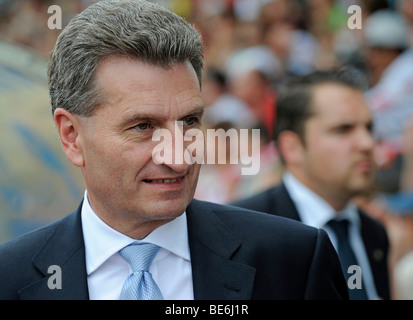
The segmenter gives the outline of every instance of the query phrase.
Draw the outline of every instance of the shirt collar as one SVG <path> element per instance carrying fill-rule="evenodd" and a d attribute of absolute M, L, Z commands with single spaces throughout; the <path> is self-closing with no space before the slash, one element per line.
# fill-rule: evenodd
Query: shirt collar
<path fill-rule="evenodd" d="M 85 192 L 81 215 L 82 219 L 82 226 L 86 252 L 86 267 L 88 276 L 98 268 L 108 259 L 124 247 L 138 240 L 136 240 L 125 235 L 112 228 L 100 219 L 92 209 L 88 200 L 87 191 Z M 160 255 L 165 255 L 164 250 L 168 251 L 186 260 L 190 261 L 190 254 L 189 250 L 186 217 L 186 211 L 182 215 L 152 231 L 148 236 L 141 240 L 143 242 L 149 242 L 157 245 L 161 247 Z"/>
<path fill-rule="evenodd" d="M 359 218 L 356 205 L 350 201 L 343 210 L 336 214 L 334 208 L 326 201 L 323 198 L 303 184 L 289 172 L 286 172 L 283 176 L 283 182 L 289 194 L 296 206 L 299 215 L 303 223 L 318 228 L 322 228 L 327 224 L 329 220 L 336 218 L 343 219 L 347 219 L 352 223 L 360 226 Z"/>

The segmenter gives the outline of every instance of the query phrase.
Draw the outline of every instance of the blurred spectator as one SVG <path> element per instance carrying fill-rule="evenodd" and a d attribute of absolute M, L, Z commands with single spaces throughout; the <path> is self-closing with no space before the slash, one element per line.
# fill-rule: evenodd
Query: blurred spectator
<path fill-rule="evenodd" d="M 271 24 L 265 34 L 265 39 L 266 43 L 276 54 L 282 62 L 283 72 L 287 74 L 292 74 L 296 75 L 309 73 L 315 70 L 316 66 L 319 49 L 319 45 L 314 36 L 307 31 L 300 29 L 295 29 L 293 25 L 288 23 Z"/>
<path fill-rule="evenodd" d="M 2 37 L 8 39 L 12 39 L 16 42 L 26 46 L 31 47 L 45 54 L 52 48 L 56 39 L 56 33 L 52 31 L 48 32 L 47 23 L 47 15 L 48 1 L 24 1 L 18 0 L 14 5 L 16 6 L 12 16 L 9 16 L 7 20 L 7 25 L 2 27 Z M 45 23 L 38 23 L 42 21 Z"/>
<path fill-rule="evenodd" d="M 232 13 L 227 11 L 216 15 L 203 17 L 198 17 L 197 24 L 198 28 L 202 32 L 205 45 L 205 60 L 206 68 L 211 67 L 219 69 L 223 69 L 228 58 L 235 48 L 235 35 L 237 22 Z"/>
<path fill-rule="evenodd" d="M 413 52 L 409 47 L 409 30 L 406 20 L 397 12 L 390 10 L 380 10 L 373 13 L 365 22 L 364 28 L 366 48 L 366 58 L 370 79 L 371 87 L 367 95 L 374 117 L 375 124 L 374 128 L 376 138 L 379 142 L 377 152 L 380 169 L 377 176 L 377 185 L 380 190 L 386 192 L 395 192 L 399 189 L 400 181 L 400 172 L 402 157 L 401 141 L 402 137 L 402 132 L 407 122 L 413 115 Z"/>
<path fill-rule="evenodd" d="M 398 267 L 399 263 L 404 256 L 410 252 L 413 252 L 413 208 L 412 193 L 403 192 L 401 193 L 383 196 L 378 196 L 372 201 L 364 203 L 358 202 L 372 217 L 382 222 L 386 229 L 389 236 L 390 245 L 389 260 L 389 272 L 391 280 L 391 285 L 392 297 L 395 299 L 402 299 L 406 298 L 405 291 L 406 286 L 410 286 L 409 282 L 411 281 L 409 277 L 406 278 L 406 272 L 401 270 L 406 267 Z M 403 283 L 403 278 L 407 283 Z M 402 264 L 408 264 L 403 262 Z"/>
<path fill-rule="evenodd" d="M 255 20 L 261 11 L 263 6 L 267 3 L 272 2 L 274 1 L 270 0 L 253 0 L 255 1 L 247 0 L 235 0 L 234 3 L 234 11 L 239 20 L 244 21 L 250 21 Z"/>
<path fill-rule="evenodd" d="M 213 68 L 209 68 L 205 73 L 202 92 L 205 106 L 203 121 L 206 126 L 209 127 L 214 126 L 222 122 L 232 122 L 235 128 L 250 128 L 255 124 L 254 120 L 254 116 L 247 106 L 245 102 L 231 94 L 228 89 L 226 78 L 224 73 L 217 69 Z"/>
<path fill-rule="evenodd" d="M 398 3 L 398 9 L 401 13 L 407 19 L 409 26 L 410 45 L 413 44 L 413 1 L 409 0 L 399 0 Z"/>
<path fill-rule="evenodd" d="M 273 124 L 275 120 L 275 109 L 276 93 L 273 84 L 281 74 L 280 62 L 273 52 L 267 47 L 263 45 L 249 47 L 235 52 L 229 59 L 227 63 L 226 70 L 228 76 L 230 89 L 233 94 L 245 102 L 254 116 L 257 125 L 263 124 L 271 140 Z"/>
<path fill-rule="evenodd" d="M 218 137 L 212 146 L 211 142 L 206 145 L 206 155 L 209 153 L 214 153 L 215 157 L 214 164 L 204 164 L 201 168 L 196 191 L 195 198 L 218 203 L 226 203 L 235 198 L 235 194 L 240 177 L 240 167 L 234 164 L 230 164 L 230 155 L 234 146 L 230 139 L 226 137 L 226 133 L 231 129 L 235 127 L 235 124 L 228 121 L 217 123 L 209 128 L 210 129 L 216 130 Z M 218 159 L 222 157 L 221 153 L 225 153 L 224 155 L 225 163 L 219 163 Z M 218 141 L 225 141 L 225 148 L 221 148 Z M 235 147 L 239 150 L 238 141 Z M 214 144 L 215 149 L 211 149 Z"/>
<path fill-rule="evenodd" d="M 56 40 L 60 32 L 58 29 L 49 29 L 47 23 L 51 14 L 48 13 L 48 7 L 52 5 L 57 5 L 61 7 L 62 11 L 62 23 L 64 27 L 74 14 L 78 12 L 95 1 L 89 0 L 77 0 L 73 1 L 53 0 L 15 0 L 11 1 L 3 0 L 0 15 L 0 38 L 31 48 L 47 56 L 53 47 Z"/>
<path fill-rule="evenodd" d="M 348 17 L 345 8 L 341 7 L 339 1 L 329 0 L 308 0 L 309 31 L 311 32 L 316 39 L 319 45 L 318 57 L 316 65 L 317 69 L 327 69 L 337 65 L 337 58 L 334 52 L 334 41 L 336 33 L 342 28 L 347 26 L 347 21 Z"/>
<path fill-rule="evenodd" d="M 304 1 L 296 0 L 279 0 L 270 2 L 263 6 L 259 19 L 262 26 L 263 42 L 273 51 L 280 61 L 283 74 L 303 74 L 312 72 L 315 69 L 320 51 L 320 47 L 314 35 L 306 29 L 310 28 L 307 13 L 308 4 Z"/>
<path fill-rule="evenodd" d="M 398 288 L 397 295 L 397 299 L 402 300 L 413 300 L 413 250 L 401 258 L 397 264 L 395 270 L 395 282 Z"/>
<path fill-rule="evenodd" d="M 255 161 L 259 161 L 260 165 L 259 172 L 255 175 L 241 175 L 238 183 L 236 192 L 233 198 L 228 202 L 232 202 L 249 196 L 258 193 L 279 183 L 281 180 L 283 166 L 282 165 L 277 151 L 273 142 L 270 138 L 266 129 L 261 125 L 256 129 L 260 129 L 260 134 L 259 141 L 255 141 L 255 143 L 260 144 L 260 150 L 259 154 L 251 154 L 252 147 L 249 147 L 249 156 L 255 157 Z M 251 135 L 250 135 L 248 143 L 252 144 L 253 143 Z M 240 141 L 240 143 L 245 143 L 247 142 Z"/>
<path fill-rule="evenodd" d="M 410 193 L 412 200 L 412 212 L 413 210 L 413 118 L 412 121 L 408 122 L 405 129 L 403 130 L 402 141 L 402 153 L 403 155 L 401 167 L 401 176 L 400 181 L 399 192 Z"/>
<path fill-rule="evenodd" d="M 216 139 L 213 150 L 211 143 L 207 143 L 206 150 L 206 154 L 215 152 L 215 160 L 214 164 L 204 164 L 201 169 L 198 183 L 195 195 L 195 198 L 218 203 L 229 203 L 247 196 L 261 191 L 279 182 L 281 175 L 281 168 L 276 151 L 273 144 L 268 142 L 268 136 L 265 135 L 265 130 L 261 130 L 258 142 L 248 129 L 248 141 L 242 140 L 243 136 L 238 133 L 238 140 L 234 144 L 229 138 L 224 136 L 230 131 L 235 128 L 239 131 L 234 122 L 228 121 L 224 121 L 208 127 L 216 131 L 217 135 L 221 137 Z M 241 159 L 244 155 L 241 152 L 241 145 L 248 145 L 248 157 L 253 157 L 253 163 L 259 163 L 260 169 L 256 175 L 241 175 L 243 165 Z M 231 152 L 237 152 L 239 160 L 237 164 L 231 164 L 230 161 Z M 257 154 L 252 153 L 252 144 L 258 144 L 261 151 Z M 225 163 L 219 163 L 218 159 L 223 151 L 224 153 Z M 221 148 L 218 141 L 226 141 L 225 148 Z"/>
<path fill-rule="evenodd" d="M 205 164 L 201 169 L 197 191 L 195 196 L 200 199 L 221 203 L 227 203 L 264 189 L 276 183 L 280 176 L 277 165 L 278 160 L 276 152 L 265 127 L 257 121 L 256 116 L 244 101 L 232 94 L 227 87 L 225 73 L 214 68 L 209 68 L 205 73 L 202 91 L 205 105 L 203 122 L 206 129 L 222 129 L 226 133 L 231 129 L 248 129 L 249 136 L 248 141 L 241 141 L 240 134 L 238 144 L 239 161 L 241 157 L 239 145 L 248 145 L 249 156 L 255 157 L 254 163 L 260 163 L 260 169 L 257 175 L 243 176 L 241 172 L 242 165 L 229 163 L 231 149 L 230 140 L 226 139 L 226 163 L 218 164 L 217 158 L 215 164 Z M 260 140 L 253 142 L 260 145 L 260 154 L 251 154 L 253 139 L 251 132 L 252 128 L 260 130 Z M 215 155 L 218 157 L 220 151 L 215 143 Z M 208 144 L 207 151 L 212 152 Z M 274 105 L 268 105 L 270 109 Z"/>

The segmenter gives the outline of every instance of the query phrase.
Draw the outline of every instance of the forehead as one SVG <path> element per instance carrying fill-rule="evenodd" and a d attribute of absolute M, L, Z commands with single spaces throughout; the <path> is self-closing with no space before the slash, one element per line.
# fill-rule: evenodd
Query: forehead
<path fill-rule="evenodd" d="M 363 91 L 340 84 L 329 83 L 314 86 L 311 103 L 314 113 L 314 117 L 322 118 L 326 120 L 330 119 L 338 121 L 344 121 L 347 119 L 358 119 L 361 121 L 370 121 L 371 117 L 370 112 Z"/>
<path fill-rule="evenodd" d="M 167 118 L 171 116 L 172 109 L 181 112 L 185 112 L 189 109 L 202 107 L 203 103 L 202 101 L 198 79 L 192 66 L 189 62 L 177 63 L 172 65 L 168 68 L 153 65 L 125 57 L 115 57 L 106 58 L 101 64 L 96 75 L 97 84 L 103 93 L 104 98 L 104 102 L 101 109 L 116 109 L 116 116 L 124 116 L 132 113 L 141 112 Z"/>

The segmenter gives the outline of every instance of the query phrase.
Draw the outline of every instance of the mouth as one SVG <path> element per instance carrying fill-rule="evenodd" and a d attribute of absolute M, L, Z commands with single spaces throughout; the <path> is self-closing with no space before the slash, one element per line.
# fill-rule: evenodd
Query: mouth
<path fill-rule="evenodd" d="M 365 160 L 357 162 L 356 166 L 359 170 L 366 171 L 371 171 L 373 169 L 373 165 L 372 161 L 368 160 Z"/>
<path fill-rule="evenodd" d="M 180 178 L 168 179 L 144 179 L 143 181 L 147 183 L 158 183 L 156 184 L 162 183 L 166 184 L 175 183 L 183 179 L 181 176 Z"/>
<path fill-rule="evenodd" d="M 159 177 L 151 179 L 143 179 L 142 181 L 149 185 L 157 186 L 159 187 L 163 186 L 168 187 L 175 187 L 180 186 L 183 182 L 185 178 L 185 176 L 180 176 L 178 177 Z"/>

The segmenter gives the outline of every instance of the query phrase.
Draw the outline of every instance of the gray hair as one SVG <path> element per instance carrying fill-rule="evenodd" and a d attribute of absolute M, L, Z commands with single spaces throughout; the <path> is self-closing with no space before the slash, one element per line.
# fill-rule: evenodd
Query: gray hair
<path fill-rule="evenodd" d="M 91 116 L 95 110 L 103 101 L 104 93 L 99 90 L 96 81 L 96 74 L 100 63 L 109 56 L 124 56 L 157 66 L 168 68 L 177 63 L 188 61 L 192 64 L 201 86 L 202 72 L 204 60 L 202 39 L 199 33 L 183 18 L 155 4 L 142 0 L 103 0 L 89 7 L 71 20 L 61 33 L 52 52 L 48 67 L 49 89 L 53 114 L 58 106 L 80 116 Z"/>

